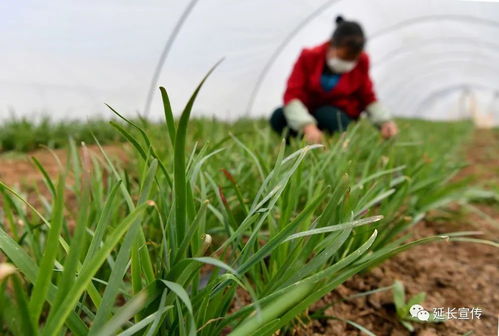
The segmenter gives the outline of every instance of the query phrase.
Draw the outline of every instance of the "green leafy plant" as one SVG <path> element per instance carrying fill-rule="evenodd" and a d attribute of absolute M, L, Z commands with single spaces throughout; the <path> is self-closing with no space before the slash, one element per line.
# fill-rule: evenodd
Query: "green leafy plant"
<path fill-rule="evenodd" d="M 410 331 L 414 331 L 414 327 L 412 326 L 411 322 L 422 323 L 439 323 L 445 321 L 441 319 L 435 319 L 433 314 L 429 313 L 429 320 L 423 321 L 410 315 L 410 310 L 413 305 L 421 305 L 424 301 L 427 293 L 421 292 L 413 296 L 406 302 L 405 293 L 405 289 L 403 283 L 399 281 L 395 281 L 392 288 L 394 302 L 397 316 L 402 325 Z"/>
<path fill-rule="evenodd" d="M 412 317 L 409 312 L 410 308 L 414 305 L 423 303 L 427 293 L 421 292 L 413 296 L 408 300 L 406 302 L 405 293 L 405 289 L 403 283 L 397 280 L 394 283 L 392 288 L 393 298 L 396 310 L 397 317 L 398 317 L 400 322 L 410 331 L 414 331 L 414 327 L 412 325 L 409 321 L 416 322 L 422 322 L 417 319 Z"/>

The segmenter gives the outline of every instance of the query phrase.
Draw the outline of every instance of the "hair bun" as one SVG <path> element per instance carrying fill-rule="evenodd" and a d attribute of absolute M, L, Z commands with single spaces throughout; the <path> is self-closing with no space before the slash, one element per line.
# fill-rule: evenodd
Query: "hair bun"
<path fill-rule="evenodd" d="M 337 25 L 342 23 L 346 21 L 345 20 L 343 17 L 344 16 L 338 15 L 335 20 L 335 22 Z"/>

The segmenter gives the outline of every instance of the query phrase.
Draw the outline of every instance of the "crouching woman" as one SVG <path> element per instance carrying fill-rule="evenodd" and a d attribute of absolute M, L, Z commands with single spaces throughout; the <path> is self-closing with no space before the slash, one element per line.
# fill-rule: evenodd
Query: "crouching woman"
<path fill-rule="evenodd" d="M 398 129 L 390 114 L 377 100 L 369 73 L 369 57 L 364 51 L 366 40 L 362 27 L 358 23 L 351 21 L 346 21 L 339 16 L 336 20 L 336 27 L 329 41 L 313 48 L 303 50 L 295 64 L 287 83 L 287 87 L 284 96 L 284 106 L 275 110 L 270 119 L 270 123 L 273 129 L 280 134 L 288 127 L 290 136 L 303 135 L 306 141 L 310 143 L 318 143 L 322 141 L 324 132 L 329 134 L 345 130 L 350 122 L 357 120 L 362 112 L 366 111 L 371 122 L 378 127 L 384 138 L 390 138 L 398 133 Z"/>

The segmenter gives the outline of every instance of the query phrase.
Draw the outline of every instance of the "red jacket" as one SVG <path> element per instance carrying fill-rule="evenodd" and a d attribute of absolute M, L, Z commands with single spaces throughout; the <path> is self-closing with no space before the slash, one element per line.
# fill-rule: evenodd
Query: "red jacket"
<path fill-rule="evenodd" d="M 325 91 L 322 87 L 320 81 L 323 70 L 326 65 L 326 55 L 329 43 L 328 42 L 309 49 L 303 49 L 293 68 L 292 72 L 288 80 L 286 90 L 284 94 L 284 103 L 285 105 L 294 99 L 299 99 L 309 110 L 312 114 L 315 109 L 325 105 L 335 106 L 343 111 L 352 118 L 357 119 L 365 107 L 376 100 L 376 96 L 373 90 L 373 85 L 369 75 L 369 59 L 367 53 L 362 53 L 355 68 L 350 72 L 342 74 L 339 81 L 334 88 L 329 91 Z"/>

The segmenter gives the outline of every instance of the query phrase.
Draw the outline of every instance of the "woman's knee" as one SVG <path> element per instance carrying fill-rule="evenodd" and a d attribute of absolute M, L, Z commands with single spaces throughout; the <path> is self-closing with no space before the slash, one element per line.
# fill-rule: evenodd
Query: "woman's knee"
<path fill-rule="evenodd" d="M 345 131 L 352 120 L 345 113 L 339 109 L 333 106 L 324 106 L 319 108 L 315 111 L 314 115 L 318 122 L 318 127 L 323 130 L 327 131 L 331 133 Z"/>
<path fill-rule="evenodd" d="M 271 126 L 273 130 L 280 134 L 282 133 L 287 125 L 287 123 L 286 119 L 284 115 L 284 111 L 282 107 L 278 107 L 272 114 L 269 121 Z"/>

